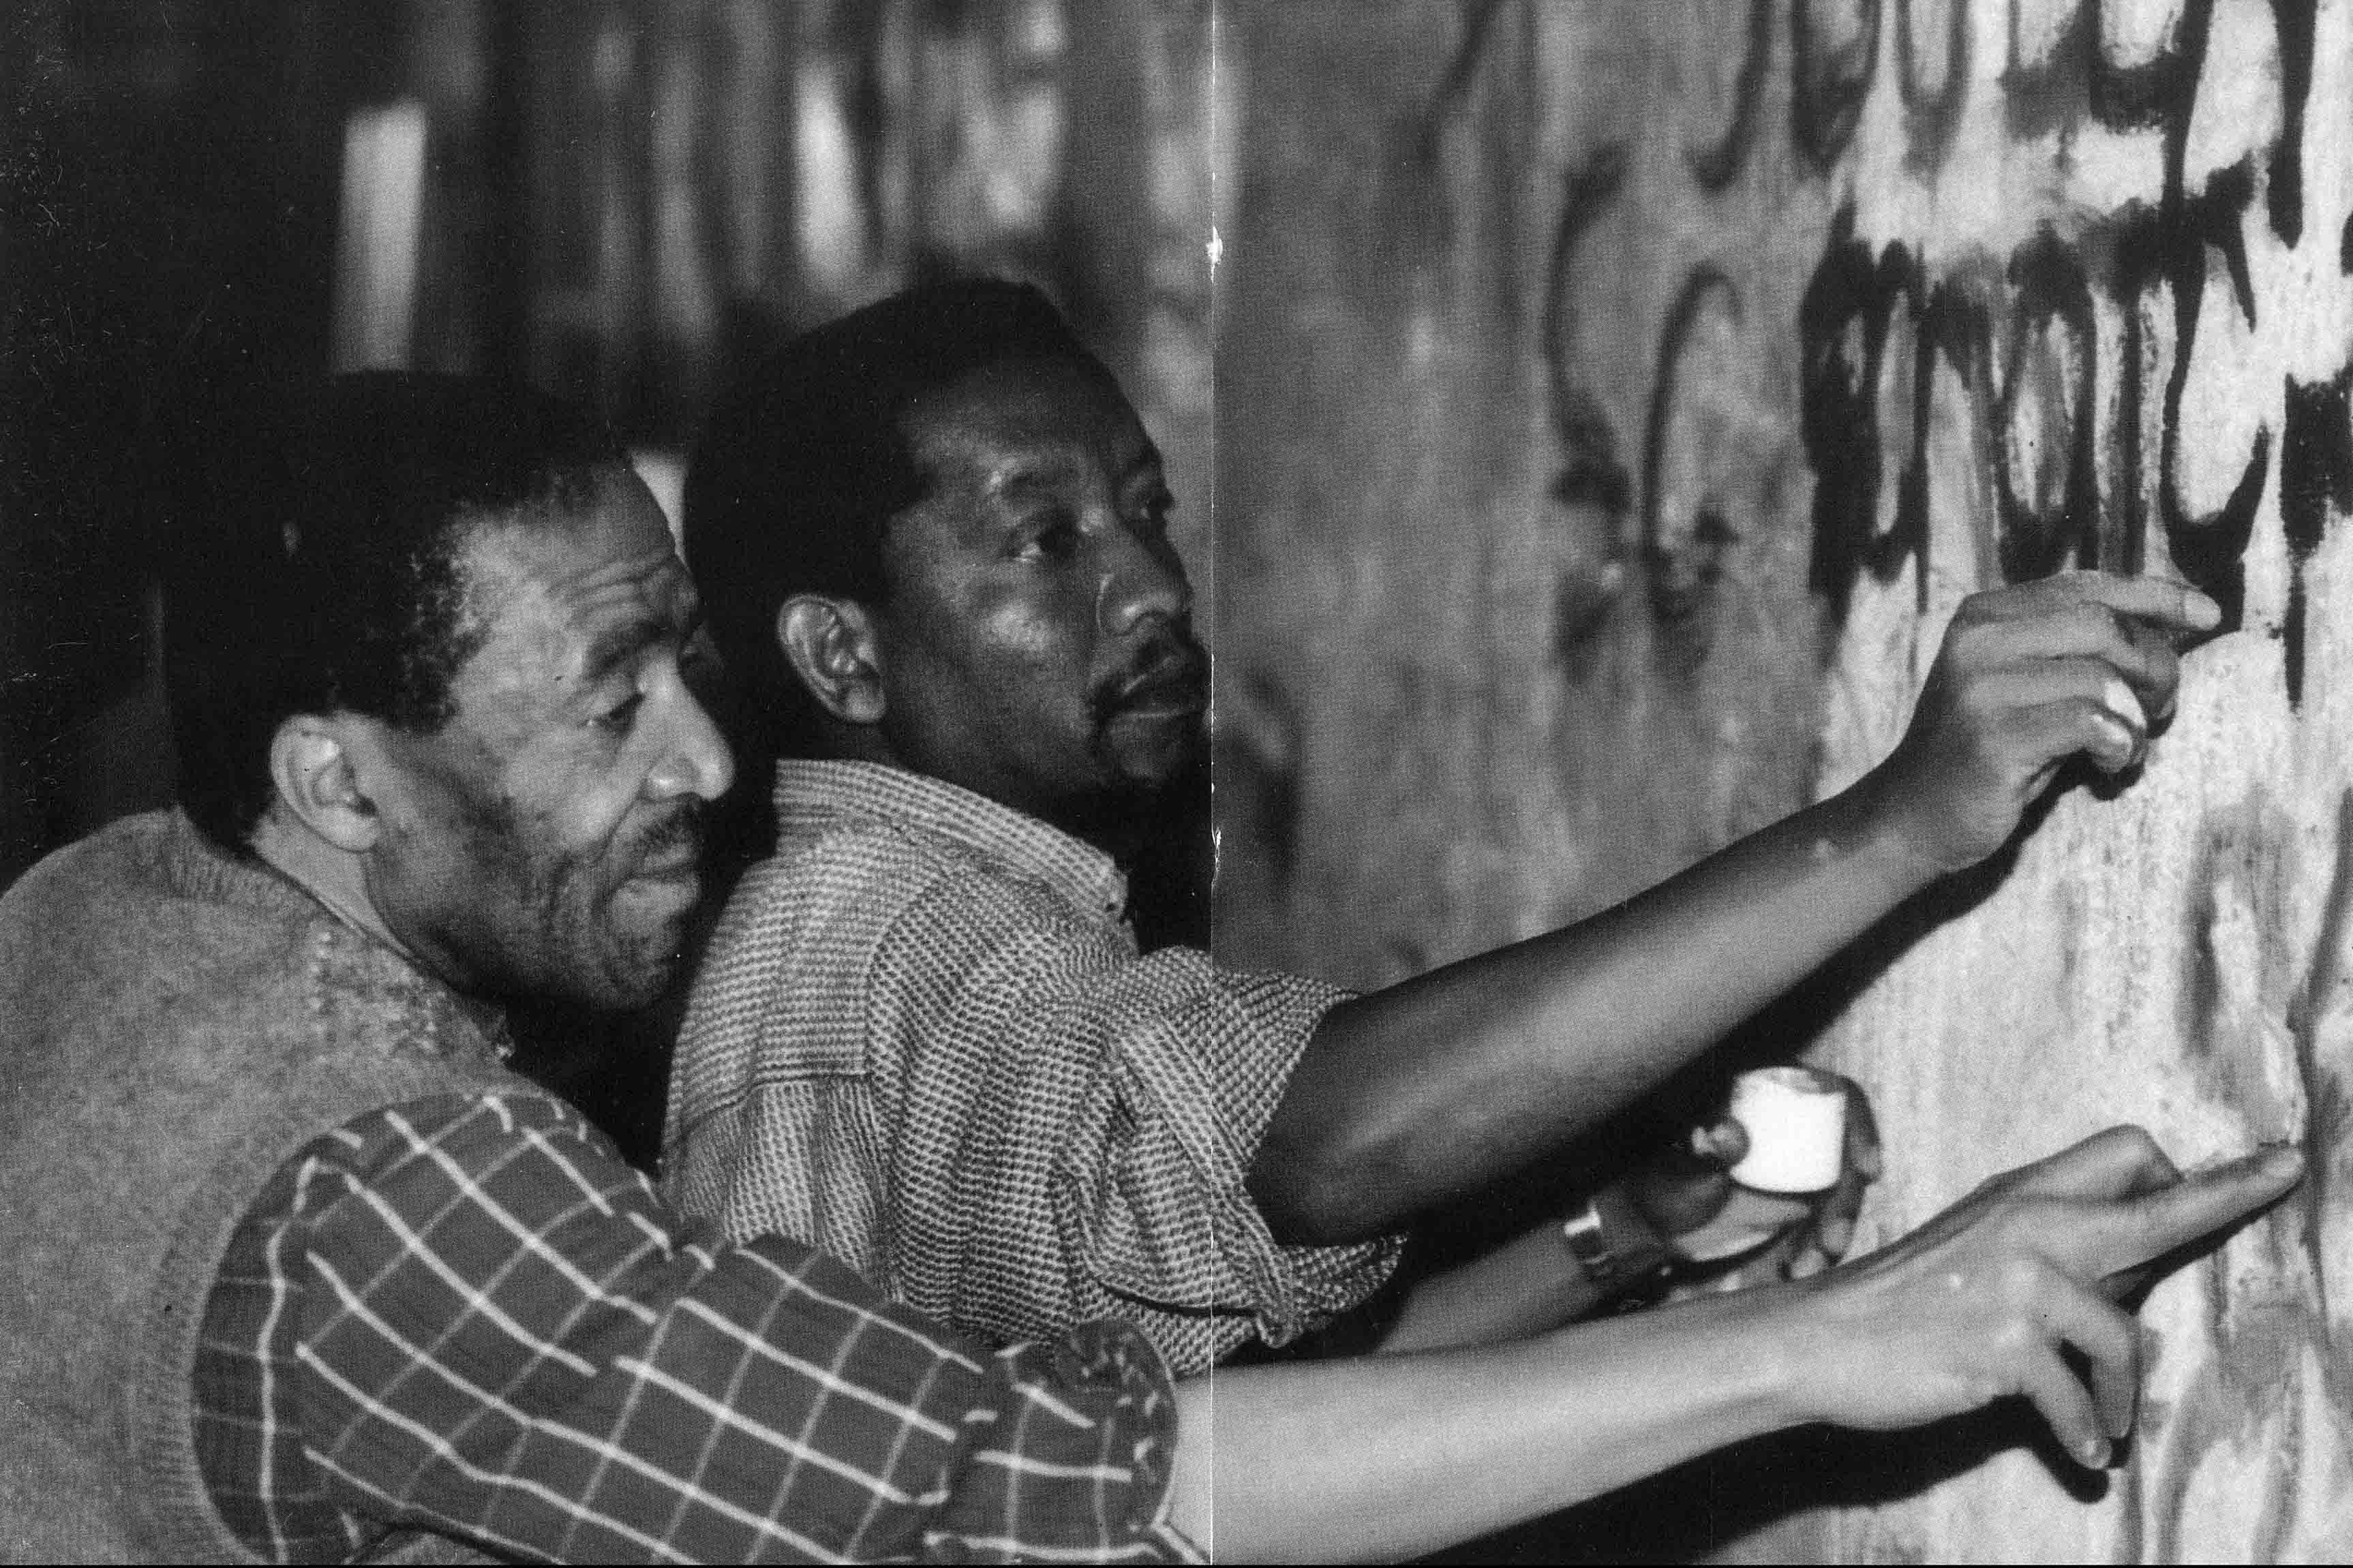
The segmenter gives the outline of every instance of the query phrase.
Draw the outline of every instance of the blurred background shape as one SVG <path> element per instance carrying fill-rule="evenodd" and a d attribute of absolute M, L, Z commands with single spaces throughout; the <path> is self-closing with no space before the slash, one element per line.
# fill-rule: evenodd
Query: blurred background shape
<path fill-rule="evenodd" d="M 47 849 L 119 814 L 167 799 L 171 774 L 153 672 L 156 546 L 193 512 L 186 476 L 217 421 L 259 381 L 366 365 L 510 374 L 603 408 L 672 509 L 684 452 L 703 409 L 743 368 L 794 331 L 916 279 L 973 269 L 1024 278 L 1046 288 L 1125 380 L 1174 466 L 1181 546 L 1206 580 L 1208 490 L 1209 0 L 26 0 L 0 27 L 0 886 Z"/>
<path fill-rule="evenodd" d="M 330 369 L 334 372 L 407 367 L 413 338 L 427 146 L 425 106 L 411 98 L 353 110 L 346 124 L 342 183 L 340 222 L 333 275 Z"/>

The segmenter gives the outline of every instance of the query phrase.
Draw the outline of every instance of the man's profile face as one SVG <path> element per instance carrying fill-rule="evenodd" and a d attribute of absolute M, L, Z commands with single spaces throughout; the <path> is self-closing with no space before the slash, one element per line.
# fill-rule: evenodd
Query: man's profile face
<path fill-rule="evenodd" d="M 700 635 L 697 599 L 656 505 L 638 479 L 615 468 L 586 508 L 544 508 L 529 520 L 490 520 L 473 530 L 459 556 L 470 631 L 480 644 L 451 681 L 454 718 L 433 735 L 381 731 L 391 773 L 370 792 L 384 830 L 365 866 L 371 900 L 409 949 L 461 988 L 486 994 L 550 996 L 611 1008 L 651 1002 L 675 973 L 699 886 L 703 807 L 729 786 L 733 766 L 724 742 L 681 679 L 681 662 Z"/>
<path fill-rule="evenodd" d="M 1190 587 L 1166 531 L 1171 499 L 1157 451 L 1109 373 L 1088 360 L 1023 358 L 985 367 L 915 404 L 905 419 L 910 446 L 931 484 L 926 498 L 893 519 L 885 539 L 886 601 L 878 614 L 886 705 L 881 728 L 900 763 L 1064 825 L 1091 820 L 1106 805 L 1166 785 L 1199 747 L 1208 696 L 1208 660 L 1190 626 Z"/>

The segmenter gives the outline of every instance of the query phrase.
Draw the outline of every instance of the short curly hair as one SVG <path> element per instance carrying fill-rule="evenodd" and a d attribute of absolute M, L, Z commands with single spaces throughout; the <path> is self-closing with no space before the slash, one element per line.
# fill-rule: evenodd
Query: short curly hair
<path fill-rule="evenodd" d="M 609 428 L 594 414 L 511 381 L 370 371 L 295 389 L 255 410 L 210 478 L 206 502 L 169 552 L 164 653 L 184 812 L 216 843 L 241 854 L 273 795 L 269 751 L 280 723 L 298 713 L 358 712 L 413 732 L 432 733 L 453 717 L 450 683 L 482 639 L 470 616 L 460 560 L 474 528 L 545 504 L 569 509 L 590 504 L 597 485 L 628 459 Z"/>
<path fill-rule="evenodd" d="M 888 521 L 923 498 L 929 482 L 909 445 L 902 418 L 914 402 L 986 367 L 1019 358 L 1096 360 L 1046 297 L 1031 286 L 995 279 L 958 279 L 908 289 L 800 335 L 763 363 L 709 418 L 691 455 L 683 499 L 683 542 L 715 643 L 733 676 L 772 719 L 803 709 L 807 703 L 776 642 L 775 619 L 785 602 L 798 593 L 818 593 L 879 605 L 884 598 L 883 543 Z"/>

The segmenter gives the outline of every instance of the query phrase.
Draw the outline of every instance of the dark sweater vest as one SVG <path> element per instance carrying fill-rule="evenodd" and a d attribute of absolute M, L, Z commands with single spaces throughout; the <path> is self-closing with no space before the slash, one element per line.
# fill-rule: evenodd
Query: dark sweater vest
<path fill-rule="evenodd" d="M 123 821 L 42 861 L 0 900 L 0 1557 L 30 1562 L 251 1560 L 209 1504 L 193 1444 L 191 1371 L 206 1297 L 231 1233 L 272 1173 L 307 1142 L 365 1112 L 440 1092 L 528 1087 L 499 1067 L 483 1016 L 268 869 L 222 855 L 174 813 Z"/>

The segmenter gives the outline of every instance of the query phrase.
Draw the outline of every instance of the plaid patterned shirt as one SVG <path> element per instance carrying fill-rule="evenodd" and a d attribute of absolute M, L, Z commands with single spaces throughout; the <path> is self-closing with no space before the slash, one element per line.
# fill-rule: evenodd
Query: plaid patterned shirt
<path fill-rule="evenodd" d="M 1330 1249 L 1279 1247 L 1243 1186 L 1249 1166 L 1305 1042 L 1343 992 L 1305 977 L 1228 972 L 1197 951 L 1173 948 L 1141 957 L 1124 917 L 1125 883 L 1107 856 L 1038 820 L 946 783 L 874 763 L 785 761 L 777 770 L 778 855 L 748 873 L 728 907 L 697 981 L 673 1067 L 664 1182 L 682 1208 L 717 1218 L 728 1234 L 788 1233 L 844 1258 L 915 1309 L 994 1340 L 1034 1338 L 1110 1315 L 1142 1325 L 1180 1376 L 1206 1369 L 1254 1334 L 1277 1345 L 1366 1299 L 1387 1279 L 1398 1250 L 1391 1241 Z"/>
<path fill-rule="evenodd" d="M 988 1355 L 943 1335 L 829 1259 L 776 1237 L 729 1247 L 681 1221 L 577 1114 L 550 1096 L 520 1090 L 438 1097 L 372 1113 L 314 1142 L 283 1167 L 236 1234 L 208 1302 L 195 1376 L 198 1457 L 222 1520 L 267 1561 L 348 1560 L 409 1529 L 457 1536 L 504 1557 L 561 1561 L 1199 1561 L 1164 1519 L 1174 1410 L 1166 1372 L 1141 1336 L 1112 1323 Z"/>

